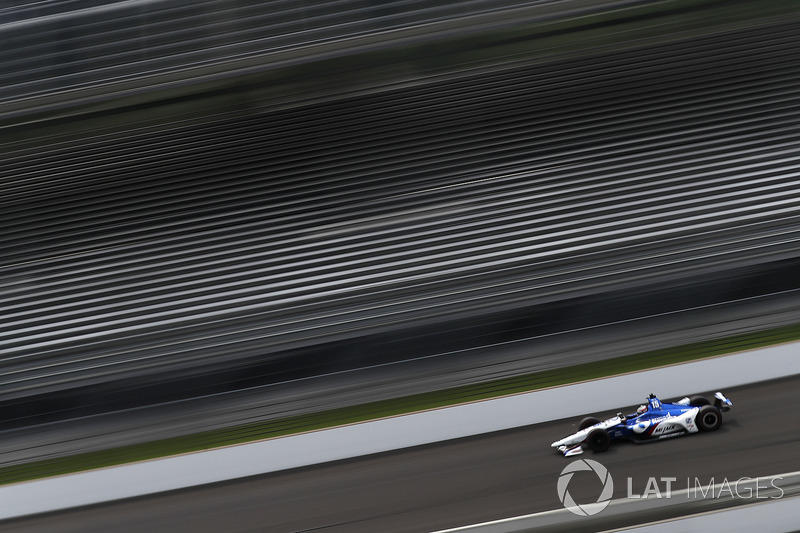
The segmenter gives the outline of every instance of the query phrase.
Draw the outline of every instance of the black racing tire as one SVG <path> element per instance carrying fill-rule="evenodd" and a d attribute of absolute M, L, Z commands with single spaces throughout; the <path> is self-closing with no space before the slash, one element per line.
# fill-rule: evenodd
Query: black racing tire
<path fill-rule="evenodd" d="M 600 422 L 597 418 L 593 417 L 586 417 L 581 420 L 581 421 L 579 425 L 579 430 L 582 430 L 594 425 Z"/>
<path fill-rule="evenodd" d="M 693 406 L 699 407 L 707 405 L 711 405 L 711 403 L 706 397 L 697 395 L 690 397 L 690 405 Z"/>
<path fill-rule="evenodd" d="M 705 405 L 700 408 L 696 418 L 696 423 L 700 431 L 712 431 L 716 430 L 721 426 L 722 420 L 721 412 L 717 407 L 710 405 Z"/>
<path fill-rule="evenodd" d="M 611 438 L 609 434 L 605 429 L 597 428 L 589 432 L 585 441 L 588 448 L 596 453 L 605 452 L 610 446 L 611 442 Z"/>

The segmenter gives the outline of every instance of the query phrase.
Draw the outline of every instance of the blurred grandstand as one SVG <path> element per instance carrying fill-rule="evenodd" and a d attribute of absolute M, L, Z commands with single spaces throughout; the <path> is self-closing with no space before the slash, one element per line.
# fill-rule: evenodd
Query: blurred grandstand
<path fill-rule="evenodd" d="M 506 343 L 533 354 L 541 336 L 638 318 L 794 293 L 798 288 L 798 141 L 799 23 L 790 2 L 661 1 L 657 2 L 475 0 L 470 2 L 370 1 L 73 1 L 20 3 L 0 10 L 2 177 L 3 320 L 0 324 L 0 388 L 7 421 L 23 424 L 281 382 Z M 487 349 L 472 380 L 487 379 L 497 361 Z M 778 324 L 797 319 L 795 300 L 781 302 Z M 519 359 L 509 373 L 537 367 L 534 356 Z M 705 336 L 731 334 L 723 324 Z"/>

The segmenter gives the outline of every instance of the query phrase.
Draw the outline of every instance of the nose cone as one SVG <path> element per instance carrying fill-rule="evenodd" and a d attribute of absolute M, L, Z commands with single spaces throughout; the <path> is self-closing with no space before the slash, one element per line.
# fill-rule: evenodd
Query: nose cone
<path fill-rule="evenodd" d="M 584 430 L 577 433 L 570 435 L 551 444 L 551 447 L 570 446 L 580 443 L 584 440 L 586 431 Z"/>

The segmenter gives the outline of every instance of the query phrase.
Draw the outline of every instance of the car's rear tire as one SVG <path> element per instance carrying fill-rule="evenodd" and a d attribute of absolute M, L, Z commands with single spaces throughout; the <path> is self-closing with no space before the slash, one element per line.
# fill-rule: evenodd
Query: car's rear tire
<path fill-rule="evenodd" d="M 706 397 L 697 395 L 699 396 L 694 396 L 690 397 L 690 405 L 693 406 L 699 407 L 707 405 L 711 405 L 711 403 Z"/>
<path fill-rule="evenodd" d="M 696 423 L 700 431 L 713 431 L 719 428 L 722 422 L 721 412 L 717 407 L 710 405 L 705 405 L 700 408 L 696 418 Z"/>
<path fill-rule="evenodd" d="M 579 430 L 582 430 L 594 425 L 600 422 L 597 418 L 593 417 L 586 417 L 581 420 L 581 421 L 579 425 Z"/>
<path fill-rule="evenodd" d="M 588 433 L 585 443 L 586 442 L 588 448 L 594 452 L 597 453 L 606 451 L 610 446 L 611 442 L 611 438 L 607 431 L 601 428 L 597 428 Z"/>

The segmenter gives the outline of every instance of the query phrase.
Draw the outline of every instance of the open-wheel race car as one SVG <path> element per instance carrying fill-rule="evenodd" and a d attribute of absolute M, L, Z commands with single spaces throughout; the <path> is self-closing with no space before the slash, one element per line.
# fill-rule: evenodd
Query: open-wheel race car
<path fill-rule="evenodd" d="M 713 404 L 703 396 L 686 397 L 674 403 L 662 403 L 654 394 L 650 394 L 646 403 L 638 408 L 637 412 L 629 415 L 618 413 L 615 417 L 602 421 L 592 417 L 583 418 L 579 426 L 579 431 L 553 443 L 552 447 L 565 456 L 571 456 L 583 453 L 584 447 L 596 452 L 606 451 L 614 440 L 625 439 L 640 442 L 664 439 L 704 431 L 713 431 L 719 428 L 722 422 L 722 413 L 732 408 L 732 402 L 720 392 L 715 392 Z"/>

